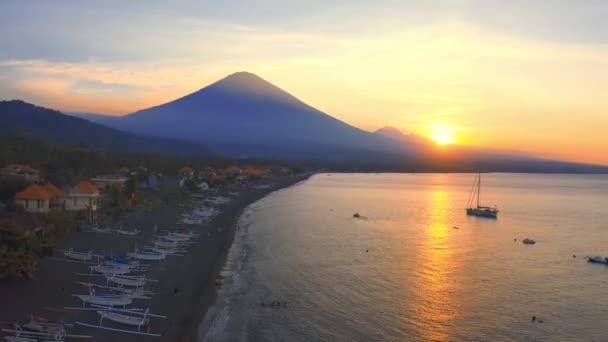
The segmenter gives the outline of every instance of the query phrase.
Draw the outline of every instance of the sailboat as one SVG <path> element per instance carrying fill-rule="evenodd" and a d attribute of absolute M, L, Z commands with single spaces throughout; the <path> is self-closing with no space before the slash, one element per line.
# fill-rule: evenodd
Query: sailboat
<path fill-rule="evenodd" d="M 466 211 L 467 215 L 491 218 L 497 218 L 498 209 L 494 207 L 481 206 L 480 203 L 481 176 L 481 173 L 479 173 L 470 193 L 469 198 L 467 205 Z M 476 202 L 476 207 L 472 205 Z"/>

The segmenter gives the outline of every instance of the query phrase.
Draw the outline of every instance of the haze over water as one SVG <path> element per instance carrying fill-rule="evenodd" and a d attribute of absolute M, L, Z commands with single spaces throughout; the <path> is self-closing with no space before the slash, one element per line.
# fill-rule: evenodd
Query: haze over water
<path fill-rule="evenodd" d="M 608 255 L 608 176 L 500 174 L 482 175 L 482 204 L 499 206 L 500 211 L 498 220 L 467 217 L 464 210 L 475 175 L 468 174 L 319 174 L 298 186 L 275 193 L 249 207 L 240 220 L 240 227 L 225 270 L 226 281 L 219 293 L 217 303 L 201 326 L 201 340 L 250 341 L 405 341 L 498 341 L 586 341 L 607 339 L 608 300 L 606 296 L 608 267 L 586 263 L 584 255 Z M 533 238 L 538 242 L 531 246 L 522 244 L 523 238 Z M 287 306 L 261 306 L 274 301 L 287 302 Z M 354 212 L 360 213 L 364 219 L 353 219 Z M 533 315 L 544 322 L 530 322 Z"/>

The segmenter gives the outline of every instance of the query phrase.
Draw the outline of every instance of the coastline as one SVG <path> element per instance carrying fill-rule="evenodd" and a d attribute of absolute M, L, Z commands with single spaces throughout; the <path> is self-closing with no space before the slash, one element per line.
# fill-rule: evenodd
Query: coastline
<path fill-rule="evenodd" d="M 219 216 L 212 220 L 211 225 L 223 224 L 227 228 L 225 236 L 225 240 L 219 253 L 216 258 L 210 273 L 211 276 L 207 277 L 203 290 L 196 305 L 191 312 L 184 312 L 185 315 L 190 315 L 189 324 L 185 326 L 176 337 L 174 341 L 189 342 L 194 342 L 198 340 L 200 326 L 210 309 L 215 303 L 217 296 L 217 292 L 221 284 L 217 285 L 215 281 L 220 277 L 220 273 L 226 262 L 231 247 L 234 241 L 235 235 L 239 220 L 246 208 L 274 192 L 291 187 L 299 183 L 308 179 L 311 175 L 295 176 L 280 181 L 265 189 L 248 189 L 251 193 L 244 194 L 232 203 L 232 208 L 225 208 Z"/>
<path fill-rule="evenodd" d="M 233 242 L 239 217 L 248 206 L 275 191 L 292 186 L 307 179 L 310 175 L 274 177 L 263 180 L 270 186 L 251 185 L 243 189 L 227 204 L 219 206 L 220 213 L 207 223 L 186 227 L 202 234 L 184 257 L 171 257 L 166 261 L 152 266 L 146 274 L 147 278 L 161 280 L 150 288 L 154 293 L 150 301 L 135 300 L 134 305 L 138 307 L 150 307 L 151 312 L 166 315 L 168 319 L 152 320 L 151 332 L 163 334 L 159 340 L 178 341 L 197 341 L 199 326 L 214 303 L 217 289 L 216 280 L 225 264 L 228 253 Z M 90 278 L 73 274 L 86 272 L 86 265 L 43 258 L 34 280 L 18 279 L 0 282 L 0 322 L 3 327 L 10 327 L 11 322 L 23 322 L 30 313 L 67 323 L 77 321 L 98 322 L 98 318 L 94 312 L 65 311 L 63 307 L 81 305 L 71 294 L 86 293 L 87 289 L 75 281 L 87 282 Z M 149 243 L 155 234 L 152 226 L 157 225 L 160 230 L 175 228 L 178 217 L 183 211 L 190 211 L 201 206 L 191 197 L 184 202 L 170 203 L 150 213 L 138 213 L 122 219 L 126 227 L 137 227 L 143 231 L 137 238 L 127 238 L 114 235 L 83 232 L 75 232 L 57 244 L 55 255 L 60 255 L 59 250 L 73 248 L 78 251 L 92 250 L 96 253 L 111 254 L 120 254 L 133 251 L 135 247 Z M 75 327 L 68 332 L 91 335 L 95 341 L 149 341 L 149 337 L 110 332 L 104 330 Z M 212 196 L 227 196 L 231 190 L 224 189 L 214 192 Z"/>

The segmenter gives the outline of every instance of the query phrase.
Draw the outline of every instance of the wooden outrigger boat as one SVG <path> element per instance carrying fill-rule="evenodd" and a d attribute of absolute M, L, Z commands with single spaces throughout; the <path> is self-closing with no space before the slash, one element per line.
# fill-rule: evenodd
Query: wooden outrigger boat
<path fill-rule="evenodd" d="M 176 242 L 160 241 L 155 241 L 154 243 L 157 247 L 172 248 L 176 248 L 180 245 Z"/>
<path fill-rule="evenodd" d="M 88 335 L 75 335 L 67 334 L 63 324 L 58 323 L 40 322 L 33 320 L 31 322 L 22 325 L 14 324 L 14 329 L 2 329 L 2 331 L 13 334 L 13 336 L 5 336 L 4 339 L 10 342 L 27 342 L 50 341 L 65 341 L 65 338 L 92 338 Z"/>
<path fill-rule="evenodd" d="M 189 238 L 189 239 L 198 237 L 201 235 L 196 233 L 190 232 L 185 233 L 179 232 L 170 232 L 169 235 L 171 235 L 184 238 Z"/>
<path fill-rule="evenodd" d="M 15 330 L 6 329 L 2 329 L 2 331 L 14 334 L 13 336 L 5 336 L 4 339 L 9 342 L 28 342 L 51 341 L 65 341 L 65 332 L 58 332 L 53 334 L 49 333 L 43 333 L 32 331 L 25 330 L 20 327 L 15 327 Z"/>
<path fill-rule="evenodd" d="M 158 261 L 164 260 L 166 258 L 166 254 L 160 253 L 141 253 L 137 251 L 136 251 L 132 253 L 128 253 L 129 257 L 130 257 L 137 260 Z"/>
<path fill-rule="evenodd" d="M 138 277 L 129 276 L 111 275 L 105 275 L 106 279 L 108 283 L 113 283 L 118 284 L 124 286 L 139 287 L 143 287 L 148 281 L 152 282 L 153 280 L 146 279 L 145 275 Z"/>
<path fill-rule="evenodd" d="M 91 261 L 95 255 L 94 255 L 92 251 L 84 252 L 77 252 L 70 248 L 70 249 L 62 251 L 65 257 L 71 259 L 81 261 Z"/>
<path fill-rule="evenodd" d="M 75 282 L 77 283 L 90 288 L 97 288 L 105 290 L 111 292 L 115 294 L 119 294 L 129 296 L 134 299 L 152 299 L 148 296 L 155 294 L 151 291 L 147 291 L 142 287 L 127 288 L 120 286 L 105 286 L 97 284 L 80 282 Z"/>
<path fill-rule="evenodd" d="M 155 253 L 160 253 L 165 254 L 168 256 L 182 256 L 184 255 L 179 253 L 183 253 L 187 252 L 183 249 L 171 248 L 162 248 L 154 246 L 148 246 L 143 248 L 146 250 L 149 250 Z"/>
<path fill-rule="evenodd" d="M 166 318 L 166 316 L 151 314 L 147 308 L 144 313 L 133 310 L 122 310 L 111 308 L 101 308 L 96 311 L 100 317 L 99 324 L 97 325 L 77 321 L 76 324 L 83 326 L 106 330 L 154 337 L 159 337 L 162 335 L 148 332 L 143 332 L 141 328 L 149 327 L 150 317 Z M 109 320 L 116 323 L 133 327 L 137 327 L 137 330 L 131 330 L 114 328 L 103 326 L 103 320 Z"/>
<path fill-rule="evenodd" d="M 187 237 L 183 237 L 169 234 L 170 235 L 165 235 L 160 237 L 163 239 L 172 242 L 187 242 L 192 238 Z"/>
<path fill-rule="evenodd" d="M 104 274 L 115 275 L 125 275 L 130 273 L 135 270 L 129 267 L 115 267 L 103 265 L 98 265 L 94 266 L 88 266 L 92 273 L 93 272 Z"/>
<path fill-rule="evenodd" d="M 90 228 L 91 233 L 92 232 L 99 233 L 110 233 L 112 230 L 107 225 L 105 228 L 101 228 L 98 226 L 94 226 Z"/>
<path fill-rule="evenodd" d="M 82 295 L 74 294 L 72 295 L 80 299 L 83 303 L 84 308 L 86 304 L 106 306 L 110 307 L 115 306 L 120 306 L 124 307 L 132 303 L 132 297 L 125 295 L 95 295 L 95 289 L 91 288 L 88 295 Z"/>
<path fill-rule="evenodd" d="M 138 229 L 130 230 L 126 230 L 121 227 L 117 230 L 114 230 L 114 232 L 120 235 L 127 236 L 132 236 L 130 237 L 137 236 L 140 232 L 140 230 Z"/>

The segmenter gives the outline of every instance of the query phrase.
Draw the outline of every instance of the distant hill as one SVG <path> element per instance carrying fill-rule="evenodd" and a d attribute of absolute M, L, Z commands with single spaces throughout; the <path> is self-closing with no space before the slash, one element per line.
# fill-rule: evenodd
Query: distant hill
<path fill-rule="evenodd" d="M 87 113 L 71 112 L 65 112 L 64 114 L 71 116 L 77 117 L 83 119 L 96 123 L 107 126 L 112 126 L 112 122 L 113 122 L 120 118 L 119 116 L 108 115 L 102 114 Z"/>
<path fill-rule="evenodd" d="M 30 135 L 34 137 L 55 143 L 73 145 L 81 145 L 101 149 L 136 152 L 183 154 L 201 154 L 210 152 L 199 144 L 190 142 L 146 137 L 124 132 L 82 119 L 66 115 L 54 110 L 36 106 L 19 100 L 0 101 L 0 133 L 8 134 Z"/>
<path fill-rule="evenodd" d="M 351 126 L 324 113 L 304 103 L 293 96 L 253 74 L 239 71 L 200 90 L 171 102 L 136 112 L 109 123 L 112 126 L 129 132 L 167 138 L 180 138 L 203 143 L 222 153 L 237 157 L 246 156 L 267 157 L 287 159 L 303 159 L 351 162 L 393 160 L 397 156 L 405 157 L 419 152 L 406 145 Z"/>

